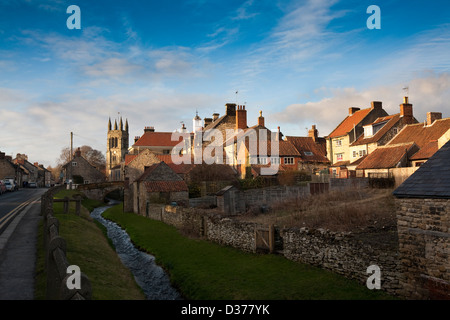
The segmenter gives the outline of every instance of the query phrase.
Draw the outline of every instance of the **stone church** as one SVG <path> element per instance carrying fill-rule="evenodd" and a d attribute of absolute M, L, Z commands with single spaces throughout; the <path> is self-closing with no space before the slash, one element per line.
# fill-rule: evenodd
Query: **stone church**
<path fill-rule="evenodd" d="M 110 118 L 108 124 L 107 141 L 106 164 L 106 171 L 107 177 L 111 177 L 111 169 L 120 164 L 125 160 L 125 156 L 128 152 L 129 144 L 129 130 L 128 121 L 126 120 L 124 126 L 123 123 L 122 118 L 120 118 L 118 126 L 116 119 L 114 122 L 114 128 L 113 130 L 111 120 Z"/>

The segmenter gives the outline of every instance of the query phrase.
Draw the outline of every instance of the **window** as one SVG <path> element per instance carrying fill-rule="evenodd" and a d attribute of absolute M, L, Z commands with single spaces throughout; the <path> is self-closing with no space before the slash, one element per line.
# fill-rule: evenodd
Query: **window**
<path fill-rule="evenodd" d="M 398 129 L 399 128 L 395 127 L 393 129 L 393 133 L 395 136 L 398 132 Z"/>
<path fill-rule="evenodd" d="M 342 141 L 343 140 L 340 139 L 336 140 L 336 146 L 342 146 Z"/>
<path fill-rule="evenodd" d="M 342 161 L 343 159 L 343 153 L 338 153 L 340 154 L 336 154 L 337 161 Z"/>
<path fill-rule="evenodd" d="M 356 158 L 358 153 L 356 152 L 358 151 L 353 151 L 353 158 Z"/>
<path fill-rule="evenodd" d="M 314 155 L 313 152 L 307 151 L 306 151 L 303 153 L 307 156 L 313 156 Z"/>
<path fill-rule="evenodd" d="M 359 153 L 359 157 L 361 157 L 365 155 L 366 154 L 366 150 L 360 150 Z"/>
<path fill-rule="evenodd" d="M 270 160 L 272 164 L 280 164 L 280 158 L 278 157 L 271 157 Z"/>
<path fill-rule="evenodd" d="M 77 162 L 72 162 L 72 166 L 77 166 Z"/>
<path fill-rule="evenodd" d="M 258 164 L 267 164 L 267 158 L 265 157 L 258 157 Z"/>
<path fill-rule="evenodd" d="M 285 157 L 284 160 L 284 164 L 289 165 L 295 164 L 294 163 L 294 158 L 292 157 Z"/>
<path fill-rule="evenodd" d="M 90 183 L 89 180 L 84 180 L 84 184 L 89 184 Z"/>

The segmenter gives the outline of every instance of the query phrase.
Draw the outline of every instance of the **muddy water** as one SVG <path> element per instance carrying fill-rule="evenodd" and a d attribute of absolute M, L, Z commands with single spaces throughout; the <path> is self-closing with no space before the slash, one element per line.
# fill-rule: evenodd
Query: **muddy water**
<path fill-rule="evenodd" d="M 107 235 L 111 240 L 115 247 L 116 251 L 124 265 L 131 271 L 135 278 L 137 283 L 142 289 L 148 300 L 177 300 L 181 299 L 181 295 L 171 286 L 169 278 L 163 269 L 156 264 L 153 256 L 139 250 L 133 245 L 127 233 L 117 224 L 102 217 L 102 213 L 111 206 L 95 208 L 90 215 L 104 225 L 107 229 Z"/>

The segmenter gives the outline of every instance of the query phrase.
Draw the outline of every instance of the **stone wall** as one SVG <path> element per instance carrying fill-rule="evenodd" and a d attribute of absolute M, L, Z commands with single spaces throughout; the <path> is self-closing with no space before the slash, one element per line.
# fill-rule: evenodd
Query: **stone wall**
<path fill-rule="evenodd" d="M 381 289 L 391 294 L 397 294 L 399 287 L 399 269 L 398 246 L 394 232 L 356 234 L 340 232 L 332 232 L 324 229 L 312 230 L 305 228 L 290 228 L 280 230 L 283 241 L 283 255 L 288 259 L 313 265 L 329 270 L 342 275 L 350 279 L 354 279 L 365 285 L 369 275 L 366 272 L 368 267 L 372 265 L 377 265 L 381 271 Z"/>
<path fill-rule="evenodd" d="M 401 283 L 402 287 L 401 295 L 410 297 L 414 299 L 450 299 L 450 199 L 419 199 L 401 198 L 396 199 L 399 241 L 399 248 L 402 272 Z"/>
<path fill-rule="evenodd" d="M 305 228 L 299 229 L 295 228 L 283 229 L 276 227 L 275 233 L 280 236 L 274 241 L 282 244 L 276 249 L 277 253 L 291 260 L 309 264 L 333 271 L 350 279 L 354 279 L 365 285 L 369 276 L 366 272 L 369 266 L 376 265 L 381 268 L 381 289 L 394 295 L 399 291 L 400 263 L 398 248 L 398 243 L 395 230 L 387 230 L 383 233 L 363 234 L 341 233 L 324 230 L 309 230 Z M 256 230 L 264 226 L 254 223 L 240 221 L 229 217 L 225 217 L 216 212 L 191 208 L 152 205 L 148 217 L 155 220 L 159 220 L 183 230 L 189 229 L 190 233 L 219 244 L 233 247 L 248 252 L 256 252 Z"/>

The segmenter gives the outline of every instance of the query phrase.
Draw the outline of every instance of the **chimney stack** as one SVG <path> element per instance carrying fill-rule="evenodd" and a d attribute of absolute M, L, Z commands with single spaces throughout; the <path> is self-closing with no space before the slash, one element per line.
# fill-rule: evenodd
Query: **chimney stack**
<path fill-rule="evenodd" d="M 427 124 L 428 126 L 432 125 L 435 120 L 438 120 L 442 119 L 442 113 L 438 112 L 428 112 L 427 115 Z"/>
<path fill-rule="evenodd" d="M 316 125 L 312 125 L 312 127 L 308 132 L 308 136 L 312 138 L 314 141 L 315 142 L 319 141 L 318 140 L 318 130 L 316 129 Z"/>
<path fill-rule="evenodd" d="M 213 113 L 212 117 L 213 115 L 213 121 L 216 121 L 219 117 L 219 113 Z"/>
<path fill-rule="evenodd" d="M 147 132 L 155 132 L 155 128 L 152 126 L 148 126 L 144 128 L 144 133 Z"/>
<path fill-rule="evenodd" d="M 236 116 L 236 104 L 232 103 L 227 103 L 226 106 L 226 115 L 231 116 Z"/>
<path fill-rule="evenodd" d="M 349 114 L 350 116 L 354 114 L 355 112 L 360 110 L 360 108 L 354 107 L 350 107 L 349 110 Z"/>
<path fill-rule="evenodd" d="M 237 106 L 236 115 L 236 129 L 246 129 L 247 127 L 247 111 L 245 110 L 245 106 L 241 105 L 239 106 Z"/>
<path fill-rule="evenodd" d="M 4 152 L 0 152 L 0 159 L 5 159 L 5 153 Z"/>
<path fill-rule="evenodd" d="M 404 97 L 404 103 L 400 105 L 400 116 L 404 118 L 404 123 L 407 124 L 412 124 L 414 120 L 413 119 L 413 114 L 412 103 L 411 105 L 408 101 L 408 97 Z"/>
<path fill-rule="evenodd" d="M 140 138 L 140 136 L 135 136 L 134 141 L 135 144 Z"/>
<path fill-rule="evenodd" d="M 258 123 L 258 127 L 259 126 L 265 127 L 265 121 L 263 116 L 262 115 L 262 111 L 259 111 Z"/>
<path fill-rule="evenodd" d="M 372 101 L 371 104 L 372 109 L 381 109 L 382 107 L 382 102 L 380 101 Z"/>
<path fill-rule="evenodd" d="M 210 124 L 211 124 L 213 120 L 211 119 L 213 118 L 204 118 L 204 127 L 206 127 Z"/>
<path fill-rule="evenodd" d="M 79 147 L 78 148 L 75 153 L 75 157 L 81 157 L 81 151 Z M 36 162 L 35 165 L 36 166 L 38 166 Z"/>

